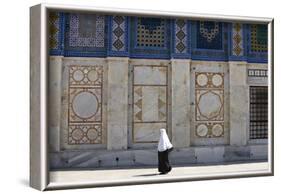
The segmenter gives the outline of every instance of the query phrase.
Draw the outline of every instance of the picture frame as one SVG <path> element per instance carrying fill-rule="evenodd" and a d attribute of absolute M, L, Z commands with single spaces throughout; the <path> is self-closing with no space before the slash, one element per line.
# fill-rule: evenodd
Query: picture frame
<path fill-rule="evenodd" d="M 274 105 L 273 93 L 274 77 L 274 22 L 273 18 L 267 18 L 203 14 L 191 13 L 182 13 L 146 10 L 135 10 L 111 8 L 102 8 L 83 6 L 67 5 L 45 4 L 39 4 L 30 8 L 30 128 L 30 186 L 41 191 L 46 190 L 123 185 L 161 183 L 200 180 L 234 178 L 261 176 L 273 176 L 274 172 L 274 127 L 273 123 Z M 102 75 L 106 78 L 104 82 L 98 83 L 94 89 L 90 87 L 86 89 L 97 96 L 96 90 L 100 90 L 101 95 L 108 95 L 108 93 L 103 93 L 105 87 L 119 87 L 118 83 L 119 78 L 110 73 L 110 71 L 116 71 L 124 66 L 115 66 L 126 62 L 128 68 L 124 74 L 119 74 L 127 77 L 127 93 L 118 96 L 128 98 L 126 104 L 134 104 L 134 92 L 138 86 L 147 86 L 146 79 L 141 80 L 140 75 L 143 75 L 148 69 L 138 67 L 147 66 L 152 64 L 153 68 L 161 68 L 159 72 L 166 71 L 165 79 L 158 75 L 157 79 L 153 85 L 160 88 L 164 86 L 166 94 L 162 99 L 167 105 L 164 113 L 167 117 L 165 121 L 168 135 L 171 137 L 171 142 L 175 148 L 175 152 L 173 162 L 176 164 L 185 153 L 187 156 L 186 162 L 193 158 L 195 162 L 191 162 L 187 164 L 182 163 L 178 166 L 189 167 L 185 174 L 181 174 L 175 169 L 175 173 L 168 176 L 157 176 L 153 173 L 157 170 L 157 166 L 153 165 L 148 168 L 148 166 L 121 165 L 123 158 L 121 157 L 124 150 L 133 149 L 134 161 L 136 156 L 135 150 L 141 151 L 149 149 L 155 149 L 157 155 L 157 141 L 148 139 L 144 140 L 136 136 L 137 132 L 133 128 L 138 128 L 138 124 L 135 124 L 133 117 L 134 105 L 129 105 L 124 119 L 126 121 L 124 134 L 129 134 L 125 141 L 125 149 L 123 144 L 113 140 L 119 135 L 112 130 L 110 132 L 110 125 L 114 126 L 115 123 L 110 123 L 110 119 L 105 121 L 101 119 L 101 125 L 108 128 L 100 138 L 103 145 L 91 145 L 96 144 L 94 141 L 86 140 L 82 143 L 75 139 L 67 139 L 68 143 L 64 144 L 64 134 L 61 130 L 61 120 L 59 126 L 57 136 L 52 134 L 50 127 L 52 107 L 57 105 L 53 100 L 52 94 L 53 89 L 50 90 L 51 83 L 53 76 L 57 76 L 56 69 L 49 69 L 51 55 L 62 56 L 66 58 L 62 65 L 71 72 L 71 66 L 80 63 L 84 65 L 73 68 L 93 68 L 88 63 L 97 63 L 100 59 L 106 58 L 106 64 L 115 64 L 111 70 L 104 71 Z M 62 44 L 64 49 L 55 49 L 50 52 L 49 16 L 51 12 L 94 14 L 106 15 L 110 17 L 121 15 L 129 18 L 127 30 L 137 29 L 138 22 L 137 17 L 162 18 L 172 21 L 167 26 L 163 25 L 166 30 L 165 37 L 175 37 L 175 32 L 169 29 L 174 24 L 175 19 L 182 19 L 194 22 L 203 21 L 219 21 L 215 29 L 216 31 L 206 30 L 206 39 L 215 37 L 214 33 L 218 33 L 220 29 L 224 29 L 222 37 L 227 37 L 225 44 L 220 43 L 221 48 L 217 48 L 217 45 L 211 46 L 204 43 L 200 47 L 200 38 L 196 39 L 197 48 L 194 50 L 194 54 L 188 51 L 183 55 L 181 52 L 161 50 L 162 46 L 169 49 L 172 45 L 181 47 L 171 38 L 171 42 L 159 39 L 159 43 L 152 44 L 154 38 L 148 44 L 146 39 L 141 46 L 132 45 L 138 38 L 134 32 L 128 32 L 127 41 L 128 47 L 122 52 L 118 52 L 110 47 L 113 39 L 108 35 L 105 41 L 104 51 L 98 49 L 77 51 L 74 47 L 81 47 L 86 44 L 86 47 L 91 48 L 87 44 L 96 41 L 89 38 L 81 39 L 65 40 L 73 43 Z M 249 27 L 242 33 L 244 44 L 241 48 L 245 53 L 240 56 L 231 55 L 232 50 L 229 45 L 233 46 L 229 36 L 233 35 L 230 27 L 226 27 L 229 23 L 234 24 L 238 23 L 242 25 L 259 24 L 267 26 L 267 39 L 262 41 L 267 41 L 267 47 L 262 55 L 251 53 L 249 46 L 245 44 L 249 42 Z M 267 106 L 268 106 L 266 140 L 257 138 L 251 139 L 249 131 L 250 121 L 250 97 L 252 91 L 255 95 L 260 88 L 267 86 L 266 92 L 268 97 Z M 100 168 L 85 165 L 79 170 L 79 165 L 75 166 L 68 165 L 67 163 L 76 156 L 80 157 L 81 155 L 71 155 L 71 150 L 82 150 L 81 153 L 85 155 L 87 150 L 94 151 L 89 154 L 99 152 L 95 150 L 110 150 L 110 156 L 107 162 L 115 159 L 114 163 L 121 164 L 117 169 L 109 165 L 105 165 Z M 216 128 L 217 133 L 211 131 L 216 125 L 210 117 L 206 116 L 209 110 L 205 110 L 205 116 L 199 106 L 200 100 L 206 97 L 204 91 L 213 87 L 216 88 L 210 92 L 215 95 L 208 97 L 207 103 L 211 99 L 215 102 L 217 97 L 212 97 L 217 96 L 223 101 L 218 114 L 213 117 L 220 121 L 219 126 L 223 127 L 222 133 L 220 127 Z M 186 114 L 194 116 L 185 118 L 188 123 L 188 133 L 181 131 L 183 127 L 178 129 L 176 125 L 176 121 L 172 115 L 180 108 L 182 104 L 173 107 L 179 99 L 173 100 L 176 96 L 169 97 L 172 93 L 168 93 L 169 91 L 174 92 L 178 95 L 188 96 L 191 98 L 184 105 L 190 107 L 198 107 L 188 109 Z M 180 87 L 182 82 L 179 83 L 171 78 L 172 73 L 179 70 L 170 67 L 174 64 L 182 64 L 180 60 L 190 65 L 183 68 L 188 71 L 190 88 L 194 93 L 190 94 L 182 91 L 176 92 L 173 87 Z M 59 102 L 64 96 L 63 92 L 69 92 L 66 94 L 72 103 L 74 98 L 69 94 L 77 92 L 76 96 L 81 92 L 86 91 L 85 87 L 80 91 L 73 90 L 68 84 L 66 91 L 62 86 L 56 96 Z M 223 76 L 222 81 L 225 85 L 221 89 L 219 84 L 217 87 L 214 81 L 212 86 L 200 84 L 198 76 L 202 76 L 201 80 L 208 79 L 208 84 L 217 76 Z M 101 117 L 114 117 L 118 112 L 118 107 L 110 113 L 109 109 L 101 110 Z M 248 162 L 259 161 L 260 158 L 264 161 L 255 166 L 239 166 L 239 162 L 243 161 L 243 165 Z M 216 57 L 209 60 L 206 53 L 209 48 L 217 51 Z M 77 128 L 69 129 L 70 122 L 77 123 L 80 121 L 77 115 L 72 120 L 68 120 L 67 126 L 69 131 L 73 132 Z M 114 101 L 107 96 L 105 102 L 100 102 L 102 108 L 106 106 Z M 226 165 L 221 171 L 212 169 L 216 164 Z M 83 28 L 79 33 L 83 33 L 85 37 L 94 35 Z M 54 154 L 49 154 L 53 144 L 60 149 Z M 238 100 L 245 98 L 241 95 L 246 89 L 247 93 L 245 104 Z M 218 158 L 208 160 L 208 153 L 217 154 Z M 69 105 L 60 105 L 62 112 L 58 113 L 61 115 L 64 109 L 70 110 Z M 144 52 L 146 44 L 157 54 L 152 55 L 150 50 Z M 234 81 L 234 86 L 230 82 L 237 79 L 241 75 L 242 85 Z M 152 156 L 146 152 L 140 156 L 147 160 Z M 151 28 L 146 31 L 141 31 L 147 36 L 152 35 Z M 75 109 L 83 115 L 90 113 L 78 108 Z M 176 140 L 185 134 L 190 140 Z M 191 40 L 184 40 L 190 45 L 190 49 L 195 48 Z M 224 59 L 226 53 L 221 53 L 220 49 L 224 49 L 226 44 L 227 60 Z M 65 71 L 59 72 L 61 80 L 65 79 Z M 132 174 L 125 169 L 136 169 L 137 174 Z M 225 161 L 232 162 L 234 166 L 227 167 Z M 190 38 L 195 27 L 190 26 Z M 70 28 L 71 24 L 64 23 L 64 27 Z M 110 26 L 107 30 L 105 34 L 113 31 Z M 83 25 L 92 27 L 92 23 L 85 23 Z M 181 152 L 183 147 L 188 147 L 186 152 Z M 222 68 L 225 62 L 228 64 L 227 68 Z M 244 131 L 238 127 L 246 125 Z M 206 61 L 213 66 L 212 68 L 206 65 Z M 112 24 L 113 19 L 109 21 L 105 25 Z M 265 48 L 258 45 L 258 51 Z M 244 112 L 243 105 L 247 108 L 248 112 Z M 216 141 L 216 133 L 221 139 Z M 196 164 L 200 164 L 204 167 L 200 169 Z M 153 98 L 152 94 L 148 92 L 148 97 Z M 209 147 L 215 146 L 210 153 Z M 62 22 L 71 22 L 70 15 L 67 21 Z M 83 61 L 83 57 L 87 58 L 88 62 Z M 256 64 L 259 63 L 263 64 L 263 68 Z M 203 121 L 205 122 L 204 127 L 200 127 Z M 162 25 L 158 20 L 153 22 Z M 242 89 L 242 93 L 234 94 Z M 59 136 L 54 142 L 52 138 Z M 193 94 L 198 92 L 198 98 Z M 218 135 L 226 133 L 225 137 Z M 69 33 L 69 29 L 62 32 Z M 87 97 L 83 96 L 83 103 Z M 94 123 L 99 120 L 93 118 Z M 167 82 L 162 84 L 161 79 Z M 260 135 L 257 131 L 254 136 Z M 197 170 L 202 173 L 193 173 Z M 116 148 L 111 144 L 117 144 Z M 158 125 L 159 129 L 164 126 Z M 136 73 L 138 68 L 140 73 Z M 226 85 L 231 85 L 228 89 Z M 204 164 L 204 160 L 209 161 Z M 101 172 L 96 174 L 91 172 Z M 71 176 L 76 177 L 71 180 Z M 106 55 L 101 54 L 105 51 Z M 134 72 L 131 76 L 130 71 Z M 71 113 L 67 112 L 69 117 Z M 242 112 L 244 116 L 239 115 Z M 227 128 L 228 124 L 232 126 Z M 99 156 L 103 162 L 102 156 Z M 114 178 L 108 178 L 114 175 Z M 109 89 L 105 90 L 110 93 Z M 223 119 L 219 118 L 220 114 Z M 94 20 L 98 20 L 96 16 Z M 180 47 L 184 50 L 188 49 Z M 243 67 L 242 71 L 239 67 Z M 219 69 L 223 69 L 222 73 Z M 142 81 L 134 81 L 139 79 Z M 123 138 L 122 134 L 119 138 Z M 107 140 L 110 136 L 111 140 Z M 64 162 L 63 158 L 67 158 Z M 75 83 L 73 88 L 76 88 Z M 198 139 L 191 139 L 195 137 Z"/>

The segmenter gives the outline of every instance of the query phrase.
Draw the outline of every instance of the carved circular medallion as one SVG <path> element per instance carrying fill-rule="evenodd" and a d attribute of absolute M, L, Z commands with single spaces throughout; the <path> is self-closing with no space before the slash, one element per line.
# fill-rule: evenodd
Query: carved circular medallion
<path fill-rule="evenodd" d="M 196 80 L 198 85 L 202 87 L 203 86 L 207 85 L 208 82 L 208 78 L 206 74 L 200 74 L 197 76 L 197 80 Z"/>
<path fill-rule="evenodd" d="M 87 131 L 87 135 L 88 139 L 93 141 L 94 140 L 98 137 L 98 131 L 94 128 L 92 128 Z"/>
<path fill-rule="evenodd" d="M 84 75 L 82 71 L 80 70 L 75 70 L 73 73 L 73 79 L 76 81 L 82 81 L 84 79 Z"/>
<path fill-rule="evenodd" d="M 98 75 L 97 71 L 94 70 L 90 70 L 88 73 L 88 79 L 93 82 L 97 80 L 98 79 Z"/>
<path fill-rule="evenodd" d="M 197 126 L 196 132 L 199 137 L 205 137 L 208 133 L 208 129 L 206 125 L 205 124 L 201 124 Z"/>
<path fill-rule="evenodd" d="M 223 136 L 222 135 L 223 133 L 223 129 L 222 125 L 218 124 L 215 124 L 212 128 L 212 134 L 217 137 Z"/>
<path fill-rule="evenodd" d="M 81 140 L 82 139 L 84 134 L 82 130 L 78 128 L 77 128 L 73 130 L 72 133 L 72 138 L 77 141 Z"/>
<path fill-rule="evenodd" d="M 207 118 L 207 119 L 211 119 L 219 115 L 220 114 L 221 106 L 222 108 L 222 103 L 219 95 L 213 92 L 207 92 L 203 94 L 200 97 L 198 104 L 198 108 L 200 112 L 201 116 L 203 116 Z"/>
<path fill-rule="evenodd" d="M 213 85 L 217 87 L 222 85 L 223 81 L 223 79 L 221 75 L 219 74 L 215 74 L 214 76 L 213 74 L 212 81 Z"/>
<path fill-rule="evenodd" d="M 98 109 L 98 101 L 96 96 L 89 92 L 85 91 L 77 94 L 74 98 L 72 104 L 72 108 L 75 114 L 79 117 L 83 119 L 85 119 L 93 117 L 96 113 Z"/>

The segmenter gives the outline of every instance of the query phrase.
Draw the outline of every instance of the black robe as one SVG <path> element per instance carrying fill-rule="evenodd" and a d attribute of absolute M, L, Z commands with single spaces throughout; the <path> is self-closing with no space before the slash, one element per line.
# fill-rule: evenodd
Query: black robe
<path fill-rule="evenodd" d="M 169 154 L 173 149 L 172 147 L 171 149 L 163 151 L 162 152 L 158 151 L 158 171 L 163 174 L 165 174 L 171 171 L 172 168 L 169 162 Z"/>

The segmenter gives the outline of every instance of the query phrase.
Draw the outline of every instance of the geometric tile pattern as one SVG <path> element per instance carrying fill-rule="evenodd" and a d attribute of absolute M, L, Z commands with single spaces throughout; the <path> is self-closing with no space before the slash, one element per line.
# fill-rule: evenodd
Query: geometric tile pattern
<path fill-rule="evenodd" d="M 86 125 L 70 125 L 69 128 L 69 135 L 68 142 L 70 145 L 77 144 L 100 144 L 102 140 L 101 141 L 102 133 L 101 124 L 88 124 L 90 125 L 85 124 Z"/>
<path fill-rule="evenodd" d="M 196 72 L 195 75 L 195 120 L 196 124 L 195 133 L 198 137 L 209 137 L 207 138 L 223 137 L 224 133 L 224 73 L 202 72 Z"/>
<path fill-rule="evenodd" d="M 251 86 L 250 89 L 250 131 L 249 138 L 252 139 L 267 139 L 268 137 L 268 87 L 260 86 Z"/>
<path fill-rule="evenodd" d="M 98 47 L 96 48 L 104 47 L 105 45 L 104 41 L 105 37 L 105 16 L 89 14 L 70 14 L 69 33 L 69 45 L 72 47 Z"/>
<path fill-rule="evenodd" d="M 267 52 L 267 37 L 268 39 L 267 33 L 268 35 L 267 25 L 263 25 L 253 24 L 255 25 L 250 25 L 250 33 L 251 41 L 250 39 L 251 46 L 250 48 L 252 52 Z"/>
<path fill-rule="evenodd" d="M 134 122 L 158 122 L 156 121 L 165 122 L 166 120 L 166 86 L 135 86 L 134 89 Z M 149 91 L 151 90 L 155 90 L 152 92 L 155 92 L 157 97 L 156 96 L 155 104 L 148 108 L 158 109 L 154 112 L 155 115 L 151 117 L 145 117 L 143 113 L 145 112 L 143 104 L 148 102 L 145 101 L 145 96 L 143 95 L 150 95 L 143 91 Z M 155 118 L 157 119 L 152 119 Z"/>
<path fill-rule="evenodd" d="M 49 15 L 48 26 L 49 24 L 49 48 L 52 49 L 58 49 L 59 45 L 59 13 L 55 12 L 50 12 Z"/>
<path fill-rule="evenodd" d="M 86 86 L 90 87 L 94 86 L 98 86 L 102 85 L 103 75 L 103 67 L 101 66 L 86 66 L 82 65 L 84 66 L 72 66 L 70 67 L 69 82 L 71 87 L 75 87 Z"/>
<path fill-rule="evenodd" d="M 197 24 L 197 48 L 202 49 L 212 49 L 221 50 L 222 48 L 222 23 L 217 22 L 205 21 L 198 21 Z"/>
<path fill-rule="evenodd" d="M 176 19 L 175 22 L 175 52 L 178 53 L 185 53 L 187 49 L 187 21 L 182 19 Z"/>
<path fill-rule="evenodd" d="M 251 77 L 268 77 L 268 71 L 263 69 L 248 69 L 248 76 Z"/>
<path fill-rule="evenodd" d="M 124 16 L 113 16 L 112 25 L 112 50 L 115 51 L 124 51 L 125 49 L 125 39 L 126 21 L 126 17 Z"/>
<path fill-rule="evenodd" d="M 143 83 L 142 80 L 135 80 L 134 78 L 133 85 L 133 143 L 150 143 L 158 141 L 158 137 L 159 127 L 166 128 L 167 126 L 167 72 L 167 66 L 135 66 L 133 72 L 136 77 L 137 71 L 142 71 L 142 68 L 146 69 L 146 73 L 148 68 L 151 68 L 153 72 L 149 75 L 148 82 L 144 75 L 143 77 L 144 81 Z M 146 137 L 142 137 L 140 142 L 134 134 L 140 134 L 141 129 L 143 134 L 150 134 Z M 157 76 L 162 76 L 166 79 L 161 82 L 156 83 L 152 80 L 157 80 Z M 158 134 L 152 138 L 149 135 L 153 134 Z M 163 75 L 156 74 L 155 71 L 159 72 Z M 147 132 L 147 127 L 152 132 Z"/>
<path fill-rule="evenodd" d="M 69 68 L 68 93 L 68 97 L 69 101 L 68 106 L 68 144 L 102 144 L 102 97 L 103 75 L 103 66 L 92 66 L 70 65 Z"/>
<path fill-rule="evenodd" d="M 155 48 L 160 47 L 165 47 L 165 21 L 164 19 L 154 18 L 138 18 L 137 21 L 137 47 L 151 47 Z"/>
<path fill-rule="evenodd" d="M 224 78 L 223 80 L 224 73 L 219 73 L 221 72 L 216 73 L 210 72 L 196 72 L 196 80 L 195 85 L 197 89 L 207 89 L 212 88 L 219 89 L 223 89 L 224 85 Z"/>
<path fill-rule="evenodd" d="M 196 136 L 202 138 L 206 138 L 223 137 L 224 133 L 224 128 L 223 123 L 197 123 L 196 128 Z"/>
<path fill-rule="evenodd" d="M 243 43 L 244 45 L 243 40 L 243 27 L 241 23 L 233 23 L 232 26 L 232 55 L 237 56 L 243 56 Z"/>

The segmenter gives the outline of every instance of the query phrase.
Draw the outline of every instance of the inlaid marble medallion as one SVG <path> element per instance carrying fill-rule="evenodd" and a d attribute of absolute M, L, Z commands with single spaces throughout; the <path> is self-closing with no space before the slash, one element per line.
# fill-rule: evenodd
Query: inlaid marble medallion
<path fill-rule="evenodd" d="M 73 65 L 69 67 L 69 73 L 68 100 L 69 98 L 68 107 L 68 144 L 98 144 L 102 143 L 102 94 L 103 70 L 102 66 L 89 66 Z"/>
<path fill-rule="evenodd" d="M 224 133 L 224 127 L 223 123 L 224 121 L 224 73 L 208 72 L 196 72 L 195 75 L 195 118 L 196 126 L 195 130 L 197 137 L 222 137 Z"/>

